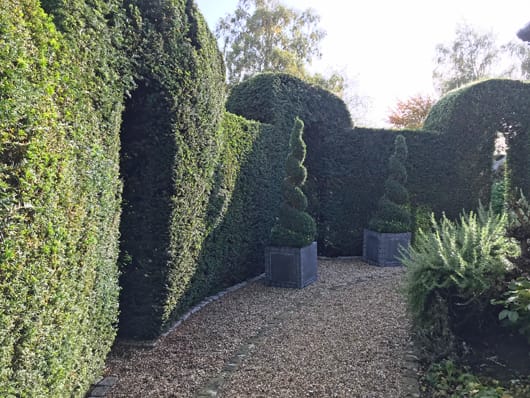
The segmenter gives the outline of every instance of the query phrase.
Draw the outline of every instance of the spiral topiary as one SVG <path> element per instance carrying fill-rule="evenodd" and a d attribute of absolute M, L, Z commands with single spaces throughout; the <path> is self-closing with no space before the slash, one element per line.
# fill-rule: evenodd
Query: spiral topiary
<path fill-rule="evenodd" d="M 307 199 L 301 188 L 305 182 L 307 177 L 307 171 L 303 164 L 306 154 L 306 146 L 302 138 L 304 125 L 301 119 L 296 117 L 290 138 L 289 147 L 289 154 L 286 161 L 286 175 L 282 184 L 282 202 L 278 218 L 271 232 L 271 244 L 274 246 L 303 247 L 309 245 L 314 239 L 316 235 L 316 225 L 314 219 L 305 211 L 307 207 Z"/>
<path fill-rule="evenodd" d="M 376 212 L 369 222 L 369 229 L 375 231 L 385 233 L 396 233 L 407 232 L 411 230 L 411 218 L 408 191 L 404 185 L 407 180 L 407 172 L 405 166 L 408 154 L 406 141 L 404 135 L 399 135 L 395 137 L 394 146 L 394 151 L 389 160 L 389 175 L 384 185 L 384 193 L 379 202 L 378 207 Z"/>

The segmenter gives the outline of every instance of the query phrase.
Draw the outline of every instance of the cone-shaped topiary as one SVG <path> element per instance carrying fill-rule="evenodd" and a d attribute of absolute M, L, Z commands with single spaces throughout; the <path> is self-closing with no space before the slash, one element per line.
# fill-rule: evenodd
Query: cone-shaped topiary
<path fill-rule="evenodd" d="M 301 119 L 297 117 L 290 137 L 289 150 L 289 154 L 286 161 L 286 176 L 282 185 L 282 195 L 283 199 L 280 210 L 278 219 L 271 232 L 271 244 L 274 246 L 303 247 L 309 245 L 314 239 L 316 235 L 316 225 L 314 219 L 305 211 L 307 207 L 307 199 L 301 188 L 306 181 L 307 171 L 303 164 L 306 154 L 306 146 L 302 138 L 304 125 Z"/>
<path fill-rule="evenodd" d="M 404 185 L 407 180 L 407 172 L 405 166 L 408 154 L 406 141 L 404 135 L 399 135 L 395 137 L 394 146 L 394 151 L 389 160 L 389 175 L 384 186 L 384 194 L 379 201 L 377 210 L 375 214 L 369 222 L 369 229 L 375 231 L 385 233 L 397 233 L 406 232 L 411 230 L 411 218 L 409 202 L 409 193 Z"/>

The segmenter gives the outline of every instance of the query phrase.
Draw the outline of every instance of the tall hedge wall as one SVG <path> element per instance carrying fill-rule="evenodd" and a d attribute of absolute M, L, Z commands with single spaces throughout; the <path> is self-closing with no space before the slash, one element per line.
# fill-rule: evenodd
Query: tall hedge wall
<path fill-rule="evenodd" d="M 192 0 L 166 1 L 157 2 L 138 0 L 134 14 L 137 34 L 131 56 L 135 62 L 137 87 L 127 102 L 122 131 L 122 174 L 124 181 L 124 205 L 121 227 L 121 309 L 119 332 L 123 337 L 154 338 L 171 320 L 193 277 L 207 231 L 207 210 L 213 175 L 218 158 L 222 139 L 218 134 L 225 97 L 224 66 L 214 38 Z"/>
<path fill-rule="evenodd" d="M 321 221 L 321 228 L 326 231 L 325 251 L 326 255 L 360 255 L 362 251 L 363 228 L 367 228 L 369 220 L 377 208 L 377 200 L 383 193 L 384 182 L 388 175 L 388 158 L 392 154 L 394 139 L 398 133 L 406 137 L 409 154 L 407 165 L 408 178 L 407 187 L 410 191 L 412 206 L 427 205 L 434 210 L 441 210 L 435 207 L 445 188 L 438 185 L 440 173 L 444 173 L 443 160 L 447 154 L 440 152 L 433 152 L 432 148 L 442 147 L 443 138 L 439 133 L 411 131 L 362 128 L 354 128 L 335 135 L 327 144 L 325 157 L 322 162 L 326 166 L 322 172 Z"/>
<path fill-rule="evenodd" d="M 308 118 L 308 172 L 312 178 L 308 190 L 312 214 L 317 218 L 319 234 L 319 251 L 325 255 L 359 255 L 362 247 L 362 230 L 375 209 L 376 199 L 381 196 L 384 182 L 388 171 L 386 165 L 397 130 L 350 128 L 344 105 L 336 98 L 294 78 L 283 75 L 261 75 L 236 87 L 230 95 L 227 106 L 230 111 L 283 128 L 285 121 L 297 115 Z M 424 130 L 398 131 L 405 135 L 409 147 L 408 182 L 414 213 L 424 211 L 444 212 L 450 217 L 456 217 L 462 210 L 476 208 L 479 200 L 488 203 L 491 184 L 491 166 L 496 130 L 508 133 L 510 149 L 508 159 L 511 171 L 511 185 L 528 190 L 528 157 L 530 153 L 528 132 L 529 120 L 529 84 L 505 80 L 489 80 L 472 85 L 450 93 L 436 104 L 428 118 Z"/>
<path fill-rule="evenodd" d="M 283 139 L 277 143 L 278 148 L 288 147 L 288 140 L 293 121 L 296 116 L 300 117 L 304 123 L 304 140 L 307 145 L 307 156 L 305 162 L 308 172 L 308 179 L 304 188 L 309 204 L 308 210 L 316 220 L 319 227 L 318 231 L 319 249 L 322 253 L 326 253 L 328 234 L 322 219 L 326 215 L 319 209 L 322 205 L 321 198 L 325 189 L 324 180 L 325 166 L 322 162 L 326 157 L 326 151 L 331 147 L 325 142 L 333 142 L 335 136 L 339 135 L 344 129 L 351 129 L 352 125 L 350 114 L 342 100 L 334 95 L 320 88 L 310 85 L 295 77 L 284 74 L 271 74 L 267 73 L 259 75 L 240 84 L 231 91 L 227 103 L 227 110 L 249 119 L 271 124 L 277 129 L 281 130 Z"/>
<path fill-rule="evenodd" d="M 220 154 L 213 176 L 206 216 L 205 237 L 193 276 L 187 286 L 187 290 L 177 309 L 177 313 L 186 310 L 190 305 L 223 288 L 263 272 L 265 246 L 269 241 L 270 232 L 281 198 L 281 182 L 284 176 L 283 164 L 287 155 L 287 147 L 278 147 L 278 142 L 284 140 L 283 131 L 276 129 L 269 125 L 246 120 L 241 117 L 226 113 L 221 125 L 221 142 Z"/>
<path fill-rule="evenodd" d="M 530 84 L 519 81 L 492 79 L 470 85 L 450 93 L 436 104 L 431 111 L 425 123 L 425 128 L 444 132 L 446 136 L 445 146 L 451 149 L 451 162 L 447 166 L 452 178 L 446 178 L 444 183 L 451 195 L 443 205 L 449 214 L 454 215 L 463 208 L 469 209 L 475 207 L 479 198 L 485 204 L 489 198 L 491 185 L 491 165 L 496 131 L 506 133 L 508 148 L 508 162 L 510 173 L 510 184 L 513 189 L 520 188 L 530 194 L 530 170 L 529 166 L 530 156 Z"/>
<path fill-rule="evenodd" d="M 101 368 L 114 337 L 118 307 L 117 268 L 120 182 L 118 165 L 119 131 L 127 67 L 126 58 L 120 49 L 124 16 L 119 1 L 70 1 L 0 0 L 0 397 L 61 397 L 82 396 Z"/>

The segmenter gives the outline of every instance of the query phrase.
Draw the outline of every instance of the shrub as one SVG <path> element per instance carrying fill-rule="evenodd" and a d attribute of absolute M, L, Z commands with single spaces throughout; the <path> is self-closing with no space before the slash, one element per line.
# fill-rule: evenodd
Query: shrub
<path fill-rule="evenodd" d="M 409 198 L 409 194 L 404 185 L 407 181 L 407 172 L 405 166 L 408 154 L 406 141 L 404 135 L 397 135 L 394 142 L 394 151 L 389 160 L 389 174 L 384 186 L 384 193 L 379 202 L 377 211 L 369 223 L 369 228 L 374 231 L 386 233 L 393 233 L 406 232 L 411 230 L 411 220 Z"/>
<path fill-rule="evenodd" d="M 504 308 L 499 314 L 499 319 L 507 326 L 516 327 L 520 333 L 528 337 L 530 342 L 530 278 L 526 277 L 522 277 L 510 282 L 508 289 L 504 294 L 502 299 L 491 301 L 495 304 L 500 304 L 504 306 Z"/>
<path fill-rule="evenodd" d="M 491 197 L 490 201 L 493 211 L 498 214 L 504 211 L 505 205 L 505 185 L 506 185 L 504 180 L 500 180 L 498 181 L 494 181 L 492 185 L 491 192 Z"/>
<path fill-rule="evenodd" d="M 525 381 L 517 380 L 512 380 L 509 386 L 502 385 L 496 380 L 478 377 L 472 373 L 471 374 L 469 369 L 461 367 L 451 360 L 445 360 L 431 365 L 424 377 L 430 398 L 456 398 L 463 397 L 486 398 L 522 398 L 527 397 L 530 391 L 530 387 Z"/>
<path fill-rule="evenodd" d="M 192 0 L 165 0 L 157 1 L 135 0 L 133 6 L 134 43 L 129 50 L 134 61 L 137 86 L 126 103 L 122 132 L 121 172 L 124 182 L 124 204 L 120 227 L 122 259 L 131 261 L 121 261 L 120 335 L 129 338 L 154 338 L 178 316 L 192 279 L 195 275 L 207 233 L 209 196 L 215 183 L 213 179 L 223 142 L 219 128 L 223 117 L 226 86 L 222 58 L 214 38 Z"/>
<path fill-rule="evenodd" d="M 491 310 L 490 300 L 498 294 L 497 289 L 506 273 L 512 266 L 508 258 L 517 254 L 517 246 L 504 235 L 506 216 L 494 214 L 491 209 L 487 211 L 480 207 L 477 213 L 471 212 L 460 217 L 460 223 L 453 222 L 444 216 L 439 223 L 432 217 L 433 233 L 420 231 L 415 244 L 410 250 L 408 255 L 402 258 L 403 263 L 407 268 L 407 273 L 405 290 L 410 312 L 417 327 L 427 333 L 435 325 L 443 325 L 449 330 L 434 330 L 434 337 L 461 331 L 464 326 L 476 329 L 491 318 L 485 315 Z M 445 312 L 439 309 L 445 307 Z"/>
<path fill-rule="evenodd" d="M 518 266 L 523 270 L 530 271 L 530 248 L 529 244 L 530 240 L 530 206 L 523 192 L 521 190 L 519 196 L 509 195 L 507 202 L 507 210 L 508 222 L 506 230 L 507 236 L 516 239 L 519 243 L 521 251 L 520 257 L 517 261 Z"/>
<path fill-rule="evenodd" d="M 289 148 L 290 151 L 286 161 L 285 169 L 286 175 L 282 184 L 282 202 L 277 223 L 273 228 L 271 234 L 271 244 L 277 246 L 302 247 L 309 245 L 314 239 L 316 234 L 316 227 L 314 219 L 305 211 L 307 207 L 307 199 L 301 188 L 305 183 L 307 176 L 307 171 L 303 165 L 306 154 L 306 146 L 302 138 L 304 126 L 302 120 L 296 118 L 290 137 Z"/>

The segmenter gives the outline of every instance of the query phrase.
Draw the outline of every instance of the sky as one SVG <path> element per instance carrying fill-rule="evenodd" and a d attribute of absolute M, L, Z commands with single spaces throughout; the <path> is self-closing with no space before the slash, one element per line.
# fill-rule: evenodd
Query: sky
<path fill-rule="evenodd" d="M 530 21 L 530 0 L 524 0 L 315 0 L 281 0 L 283 4 L 299 10 L 313 8 L 321 16 L 320 27 L 328 33 L 321 43 L 322 59 L 313 62 L 311 70 L 325 74 L 337 69 L 353 81 L 358 94 L 369 98 L 370 108 L 363 124 L 375 127 L 385 126 L 388 115 L 397 102 L 417 94 L 434 94 L 432 77 L 436 44 L 449 43 L 454 39 L 456 26 L 460 23 L 466 23 L 482 31 L 492 31 L 500 43 L 517 39 L 516 32 Z M 213 31 L 219 19 L 236 9 L 238 0 L 195 0 Z"/>

